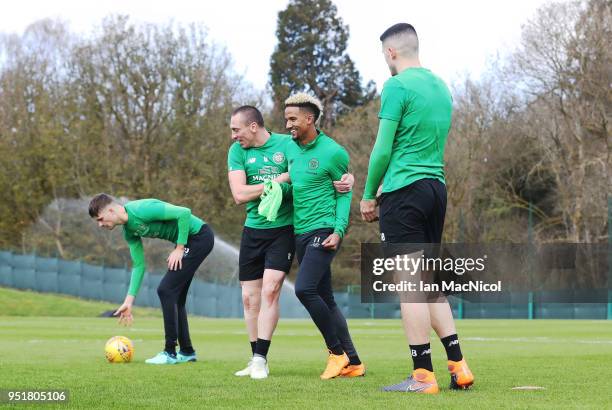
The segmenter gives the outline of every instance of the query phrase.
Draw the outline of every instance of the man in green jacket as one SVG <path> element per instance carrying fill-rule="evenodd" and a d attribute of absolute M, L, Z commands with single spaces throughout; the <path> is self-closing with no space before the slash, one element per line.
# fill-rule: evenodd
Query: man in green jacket
<path fill-rule="evenodd" d="M 209 226 L 201 219 L 191 214 L 190 209 L 174 205 L 155 199 L 144 199 L 132 201 L 122 205 L 109 195 L 103 193 L 95 196 L 89 204 L 89 215 L 97 221 L 99 227 L 111 230 L 118 225 L 123 225 L 123 235 L 128 244 L 132 260 L 132 271 L 129 289 L 123 304 L 116 310 L 115 315 L 120 315 L 120 322 L 129 325 L 132 321 L 132 306 L 141 285 L 146 268 L 142 237 L 165 239 L 177 245 L 167 258 L 168 270 L 160 282 L 157 291 L 161 304 L 163 314 L 165 334 L 165 349 L 152 358 L 145 361 L 150 364 L 171 364 L 196 361 L 196 355 L 191 342 L 185 306 L 188 290 L 195 273 L 199 266 L 212 250 L 214 243 L 214 235 Z M 181 350 L 176 352 L 177 340 Z"/>

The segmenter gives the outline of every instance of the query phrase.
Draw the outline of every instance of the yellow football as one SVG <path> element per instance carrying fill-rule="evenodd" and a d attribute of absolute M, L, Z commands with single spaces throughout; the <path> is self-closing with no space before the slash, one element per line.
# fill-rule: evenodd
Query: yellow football
<path fill-rule="evenodd" d="M 134 347 L 132 342 L 129 338 L 122 336 L 114 336 L 106 342 L 105 347 L 105 355 L 107 360 L 111 363 L 127 363 L 131 361 L 133 357 L 134 353 Z"/>

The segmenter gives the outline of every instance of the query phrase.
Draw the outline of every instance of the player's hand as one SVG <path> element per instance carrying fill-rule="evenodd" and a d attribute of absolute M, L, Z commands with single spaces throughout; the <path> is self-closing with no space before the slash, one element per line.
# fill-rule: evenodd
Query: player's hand
<path fill-rule="evenodd" d="M 184 252 L 184 247 L 182 246 L 177 246 L 170 254 L 168 258 L 167 259 L 168 265 L 168 269 L 172 271 L 182 269 L 182 260 Z"/>
<path fill-rule="evenodd" d="M 290 177 L 288 172 L 286 172 L 279 175 L 279 176 L 273 179 L 273 181 L 280 183 L 289 183 L 291 182 Z"/>
<path fill-rule="evenodd" d="M 126 326 L 131 326 L 133 321 L 132 310 L 132 304 L 128 302 L 124 302 L 113 314 L 113 316 L 119 315 L 119 324 Z"/>
<path fill-rule="evenodd" d="M 351 191 L 354 184 L 354 177 L 352 174 L 348 173 L 347 174 L 343 174 L 340 181 L 333 181 L 333 184 L 337 192 L 342 193 L 350 192 Z"/>
<path fill-rule="evenodd" d="M 322 246 L 326 249 L 333 250 L 337 250 L 341 240 L 339 235 L 337 233 L 333 233 L 327 237 L 322 243 Z"/>
<path fill-rule="evenodd" d="M 361 200 L 360 205 L 360 209 L 361 215 L 363 220 L 367 222 L 373 222 L 378 220 L 378 214 L 376 209 L 377 207 L 377 200 Z"/>

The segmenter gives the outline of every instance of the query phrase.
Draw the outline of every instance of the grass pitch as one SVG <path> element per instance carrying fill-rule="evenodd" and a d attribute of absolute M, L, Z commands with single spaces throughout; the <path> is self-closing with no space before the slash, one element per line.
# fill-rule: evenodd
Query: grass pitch
<path fill-rule="evenodd" d="M 148 366 L 143 361 L 161 350 L 163 343 L 161 317 L 136 317 L 132 329 L 119 327 L 115 319 L 78 317 L 2 316 L 0 320 L 0 389 L 69 389 L 70 402 L 60 405 L 46 404 L 45 408 L 297 408 L 436 408 L 608 408 L 612 362 L 612 321 L 567 321 L 469 320 L 457 321 L 463 351 L 476 377 L 475 385 L 471 391 L 454 392 L 447 388 L 449 379 L 442 345 L 432 337 L 433 362 L 442 393 L 434 396 L 379 392 L 381 386 L 400 381 L 408 372 L 411 363 L 400 322 L 396 320 L 350 320 L 349 325 L 357 348 L 368 369 L 367 377 L 321 381 L 318 376 L 324 367 L 326 357 L 321 336 L 309 320 L 281 320 L 272 343 L 269 356 L 271 376 L 266 380 L 233 377 L 233 372 L 245 366 L 250 352 L 243 323 L 239 320 L 192 318 L 190 322 L 193 341 L 200 360 L 196 363 L 168 366 Z M 126 335 L 134 341 L 136 353 L 133 363 L 116 365 L 106 363 L 103 351 L 104 342 L 113 335 Z M 517 386 L 542 386 L 545 390 L 527 391 L 510 390 Z M 71 301 L 82 305 L 89 302 Z M 19 408 L 31 407 L 20 403 Z"/>

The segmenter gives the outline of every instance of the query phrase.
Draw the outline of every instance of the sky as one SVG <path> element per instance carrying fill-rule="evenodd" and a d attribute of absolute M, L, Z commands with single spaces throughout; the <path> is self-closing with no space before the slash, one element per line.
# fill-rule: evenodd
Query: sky
<path fill-rule="evenodd" d="M 349 27 L 350 33 L 348 51 L 364 81 L 375 80 L 379 92 L 389 73 L 382 55 L 378 38 L 385 29 L 398 22 L 407 22 L 414 26 L 419 36 L 421 64 L 435 72 L 449 83 L 458 82 L 467 75 L 473 78 L 479 77 L 492 57 L 510 52 L 520 41 L 521 28 L 547 0 L 475 0 L 453 1 L 434 0 L 417 2 L 408 0 L 333 0 L 337 7 L 338 14 Z M 72 31 L 85 34 L 91 32 L 105 16 L 112 14 L 128 14 L 134 22 L 166 23 L 170 21 L 181 24 L 200 23 L 208 27 L 210 39 L 220 45 L 225 46 L 234 58 L 236 68 L 255 88 L 264 89 L 268 80 L 269 60 L 276 44 L 275 34 L 277 14 L 287 6 L 289 0 L 198 0 L 175 0 L 171 1 L 153 0 L 106 0 L 102 1 L 72 0 L 20 0 L 3 6 L 0 16 L 0 32 L 21 34 L 29 24 L 44 18 L 59 18 L 67 22 Z"/>

